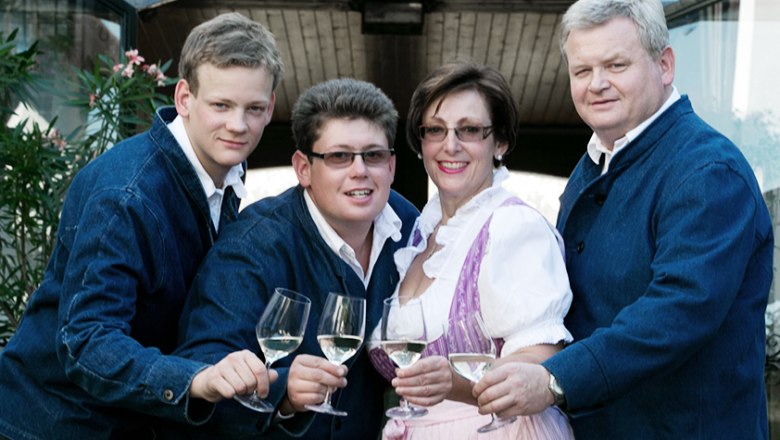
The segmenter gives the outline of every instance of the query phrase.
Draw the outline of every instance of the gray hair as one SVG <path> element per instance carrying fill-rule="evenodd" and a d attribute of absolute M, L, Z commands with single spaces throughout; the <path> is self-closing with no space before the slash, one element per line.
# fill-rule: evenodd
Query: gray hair
<path fill-rule="evenodd" d="M 211 64 L 218 68 L 237 67 L 253 68 L 264 67 L 273 75 L 273 90 L 277 87 L 283 76 L 283 64 L 273 35 L 263 25 L 235 12 L 219 15 L 193 28 L 183 46 L 179 63 L 179 77 L 187 81 L 193 93 L 198 94 L 197 68 L 204 64 Z"/>
<path fill-rule="evenodd" d="M 568 62 L 565 45 L 571 31 L 577 29 L 589 29 L 603 24 L 616 17 L 625 17 L 631 20 L 637 25 L 639 40 L 649 55 L 655 60 L 659 58 L 665 48 L 669 46 L 669 35 L 662 3 L 658 0 L 577 0 L 567 11 L 563 17 L 560 29 L 560 49 L 564 59 Z"/>
<path fill-rule="evenodd" d="M 323 82 L 313 86 L 305 91 L 298 99 L 293 108 L 291 118 L 292 132 L 296 148 L 307 154 L 312 151 L 312 147 L 319 137 L 321 128 L 329 121 L 335 119 L 364 119 L 374 124 L 384 131 L 389 147 L 393 146 L 397 129 L 398 113 L 392 101 L 376 86 L 367 82 L 349 78 L 341 78 Z"/>

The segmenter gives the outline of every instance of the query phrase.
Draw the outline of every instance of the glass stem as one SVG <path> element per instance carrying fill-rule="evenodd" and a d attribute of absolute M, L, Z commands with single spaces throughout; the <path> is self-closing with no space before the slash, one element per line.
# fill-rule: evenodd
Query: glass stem
<path fill-rule="evenodd" d="M 331 403 L 332 388 L 328 388 L 323 403 L 323 405 L 332 406 Z"/>

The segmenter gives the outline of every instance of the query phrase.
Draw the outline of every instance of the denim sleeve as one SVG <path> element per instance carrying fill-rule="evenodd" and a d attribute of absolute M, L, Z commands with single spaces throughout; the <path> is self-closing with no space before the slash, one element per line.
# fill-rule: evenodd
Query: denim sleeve
<path fill-rule="evenodd" d="M 208 254 L 197 274 L 186 301 L 179 323 L 179 346 L 173 354 L 207 363 L 215 363 L 231 352 L 246 349 L 261 355 L 254 328 L 275 287 L 289 284 L 278 278 L 278 274 L 287 272 L 279 268 L 276 256 L 265 255 L 264 249 L 272 246 L 261 246 L 255 239 L 246 236 L 242 228 L 242 222 L 224 230 Z M 243 408 L 232 402 L 225 402 L 220 404 L 212 421 L 212 429 L 222 436 L 235 436 L 252 435 L 271 428 L 273 424 L 273 415 L 260 414 Z M 267 400 L 278 406 L 286 394 L 286 373 L 290 358 L 284 358 L 274 365 L 279 373 L 279 378 L 273 383 Z"/>
<path fill-rule="evenodd" d="M 106 404 L 180 421 L 188 421 L 184 411 L 189 404 L 188 391 L 192 378 L 205 364 L 177 357 L 163 355 L 156 347 L 142 345 L 131 336 L 132 322 L 136 319 L 138 292 L 147 289 L 152 290 L 156 282 L 151 274 L 155 264 L 163 264 L 170 255 L 160 255 L 149 248 L 149 242 L 166 240 L 158 231 L 155 214 L 128 191 L 103 191 L 89 196 L 91 200 L 78 215 L 78 223 L 67 225 L 62 244 L 70 254 L 61 293 L 56 344 L 58 358 L 68 378 L 80 387 Z"/>
<path fill-rule="evenodd" d="M 643 380 L 672 371 L 712 338 L 723 324 L 745 279 L 746 270 L 763 228 L 760 206 L 751 187 L 742 175 L 725 163 L 711 163 L 693 169 L 659 200 L 645 238 L 654 252 L 646 262 L 632 248 L 632 243 L 614 244 L 625 249 L 623 256 L 616 259 L 621 265 L 632 266 L 642 265 L 651 271 L 650 284 L 637 285 L 637 299 L 619 312 L 609 326 L 598 329 L 589 336 L 573 344 L 543 363 L 562 383 L 570 410 L 594 408 L 626 393 Z M 618 264 L 602 261 L 589 263 L 587 270 L 582 269 L 583 276 L 607 271 L 614 266 L 597 267 L 597 264 Z M 598 295 L 620 295 L 625 293 L 615 288 L 601 286 Z M 748 333 L 759 323 L 744 322 L 743 332 Z"/>

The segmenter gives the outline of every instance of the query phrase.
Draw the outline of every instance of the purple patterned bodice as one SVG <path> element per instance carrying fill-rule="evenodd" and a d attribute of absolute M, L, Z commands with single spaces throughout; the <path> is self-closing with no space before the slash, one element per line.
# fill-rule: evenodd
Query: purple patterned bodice
<path fill-rule="evenodd" d="M 450 309 L 448 319 L 453 320 L 462 317 L 471 312 L 480 312 L 480 298 L 477 284 L 481 265 L 489 238 L 489 226 L 492 219 L 492 213 L 483 225 L 468 252 L 460 272 Z M 369 356 L 374 366 L 386 379 L 391 380 L 395 377 L 395 365 L 380 348 L 375 348 L 369 351 Z M 423 357 L 438 355 L 447 357 L 448 351 L 444 333 L 434 341 L 429 342 L 423 353 Z M 525 205 L 522 200 L 513 197 L 504 201 L 500 206 Z M 422 239 L 419 230 L 415 230 L 412 244 L 416 246 Z M 503 345 L 503 339 L 495 339 L 496 347 L 499 354 Z"/>

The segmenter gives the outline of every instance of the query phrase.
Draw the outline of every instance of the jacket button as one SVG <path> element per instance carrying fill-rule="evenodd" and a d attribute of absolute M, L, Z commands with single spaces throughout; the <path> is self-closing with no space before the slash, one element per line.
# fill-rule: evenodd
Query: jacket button
<path fill-rule="evenodd" d="M 582 253 L 584 249 L 585 245 L 584 242 L 578 242 L 576 245 L 575 249 L 577 253 Z"/>
<path fill-rule="evenodd" d="M 599 193 L 601 194 L 597 194 L 594 196 L 594 200 L 597 205 L 602 206 L 605 202 L 606 198 L 606 194 L 603 194 Z"/>
<path fill-rule="evenodd" d="M 163 399 L 170 402 L 171 401 L 174 399 L 174 393 L 172 390 L 168 389 L 167 389 L 163 391 Z"/>

